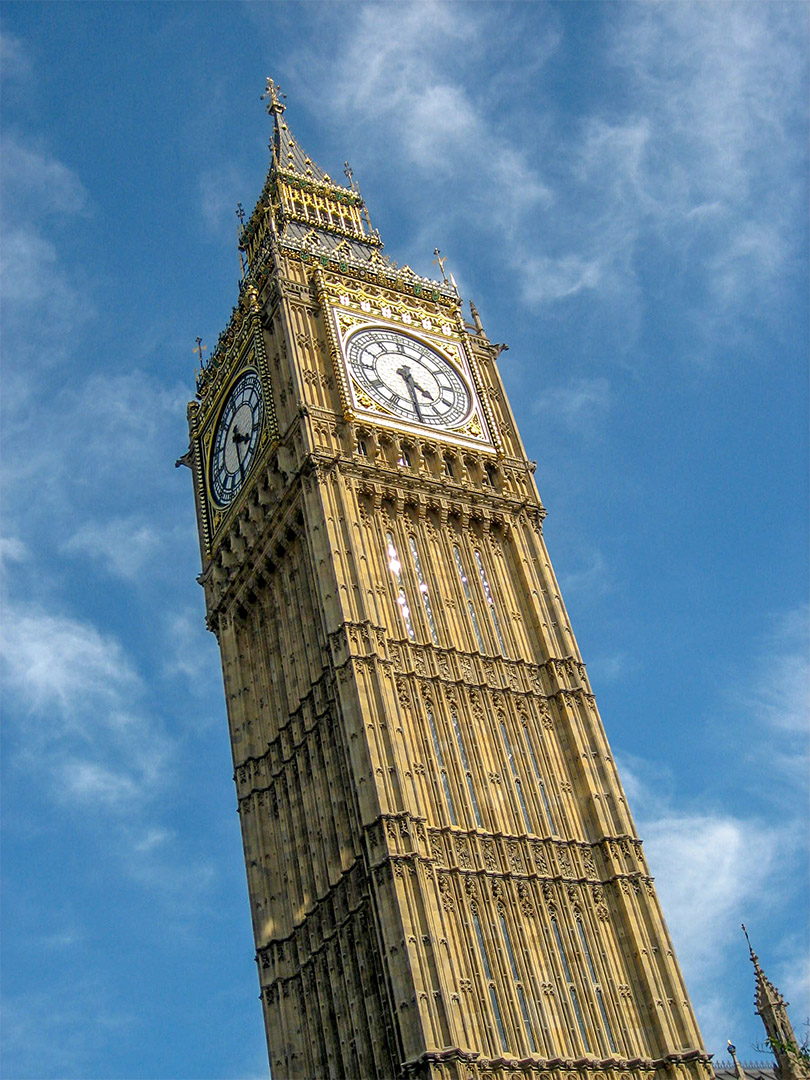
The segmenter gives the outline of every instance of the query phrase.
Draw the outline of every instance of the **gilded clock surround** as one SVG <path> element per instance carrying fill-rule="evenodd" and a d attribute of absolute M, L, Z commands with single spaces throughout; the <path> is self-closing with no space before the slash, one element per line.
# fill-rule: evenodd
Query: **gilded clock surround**
<path fill-rule="evenodd" d="M 337 276 L 316 270 L 315 280 L 321 307 L 329 313 L 327 328 L 331 356 L 340 391 L 344 417 L 350 421 L 370 420 L 404 430 L 424 433 L 424 425 L 410 424 L 393 414 L 388 414 L 368 397 L 364 399 L 350 386 L 345 359 L 345 346 L 350 334 L 365 326 L 386 326 L 405 332 L 427 344 L 445 358 L 461 375 L 473 392 L 473 410 L 465 424 L 449 430 L 434 430 L 435 438 L 462 446 L 471 445 L 488 452 L 495 452 L 500 446 L 495 423 L 480 392 L 480 379 L 475 358 L 466 342 L 459 300 L 442 304 L 442 296 L 434 289 L 429 299 L 398 293 L 393 289 L 363 281 L 354 281 L 346 275 Z"/>
<path fill-rule="evenodd" d="M 542 507 L 496 365 L 500 349 L 489 342 L 476 311 L 468 324 L 453 284 L 428 280 L 384 257 L 357 187 L 336 185 L 304 152 L 287 127 L 281 94 L 268 80 L 268 109 L 274 121 L 269 178 L 240 239 L 248 264 L 237 307 L 199 381 L 189 418 L 207 619 L 220 644 L 264 1018 L 274 1077 L 413 1077 L 458 1080 L 709 1080 L 710 1066 L 544 543 Z M 442 431 L 396 421 L 352 397 L 341 346 L 353 326 L 392 325 L 424 338 L 459 367 L 473 390 L 480 430 Z M 223 514 L 213 512 L 205 478 L 213 426 L 231 384 L 248 365 L 260 373 L 265 405 L 264 441 L 242 490 Z"/>

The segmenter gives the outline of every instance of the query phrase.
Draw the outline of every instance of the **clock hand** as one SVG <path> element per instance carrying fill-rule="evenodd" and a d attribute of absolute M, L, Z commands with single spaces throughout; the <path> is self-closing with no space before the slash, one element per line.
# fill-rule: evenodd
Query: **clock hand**
<path fill-rule="evenodd" d="M 240 452 L 239 445 L 250 442 L 250 436 L 246 434 L 241 434 L 235 425 L 232 437 L 236 448 L 237 458 L 241 480 L 244 482 L 244 475 L 243 456 Z"/>
<path fill-rule="evenodd" d="M 417 385 L 414 380 L 409 367 L 404 365 L 397 370 L 397 374 L 402 378 L 405 383 L 415 411 L 417 419 L 423 423 L 423 418 L 416 394 Z"/>

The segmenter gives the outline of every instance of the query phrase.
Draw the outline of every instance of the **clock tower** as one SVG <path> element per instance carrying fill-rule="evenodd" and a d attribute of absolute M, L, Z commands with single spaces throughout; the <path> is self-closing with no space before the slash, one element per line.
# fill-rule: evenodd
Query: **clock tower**
<path fill-rule="evenodd" d="M 354 182 L 339 184 L 314 163 L 290 133 L 279 89 L 268 80 L 267 103 L 274 124 L 268 180 L 240 235 L 246 268 L 233 316 L 202 372 L 188 413 L 208 624 L 220 645 L 261 993 L 273 1078 L 442 1078 L 446 1080 L 642 1080 L 710 1077 L 709 1063 L 544 542 L 544 510 L 497 369 L 498 347 L 489 342 L 475 308 L 468 323 L 453 282 L 428 280 L 387 258 Z"/>

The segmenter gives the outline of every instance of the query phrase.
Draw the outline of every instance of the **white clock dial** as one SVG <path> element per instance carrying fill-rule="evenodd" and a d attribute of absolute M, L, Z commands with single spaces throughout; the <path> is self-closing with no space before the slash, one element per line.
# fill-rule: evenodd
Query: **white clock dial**
<path fill-rule="evenodd" d="M 346 350 L 347 363 L 352 376 L 363 390 L 376 402 L 405 420 L 435 427 L 456 427 L 468 416 L 472 406 L 472 396 L 463 378 L 445 358 L 424 342 L 392 329 L 378 327 L 359 330 L 350 337 Z"/>
<path fill-rule="evenodd" d="M 257 449 L 262 419 L 262 396 L 259 378 L 256 372 L 248 371 L 237 380 L 229 393 L 217 423 L 210 459 L 210 480 L 213 497 L 220 506 L 225 506 L 233 500 L 243 485 Z"/>

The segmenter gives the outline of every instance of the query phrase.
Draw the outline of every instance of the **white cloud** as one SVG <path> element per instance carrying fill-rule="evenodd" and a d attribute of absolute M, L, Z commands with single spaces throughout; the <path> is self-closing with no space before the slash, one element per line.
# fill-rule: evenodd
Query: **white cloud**
<path fill-rule="evenodd" d="M 560 586 L 564 595 L 583 594 L 594 599 L 611 591 L 616 587 L 612 571 L 608 565 L 602 552 L 598 548 L 585 553 L 579 568 L 560 575 Z"/>
<path fill-rule="evenodd" d="M 24 411 L 11 415 L 6 422 L 3 479 L 6 490 L 6 519 L 19 533 L 21 522 L 30 528 L 48 529 L 56 517 L 68 522 L 78 516 L 91 521 L 77 530 L 76 548 L 107 557 L 109 567 L 123 573 L 154 545 L 145 531 L 137 538 L 138 552 L 114 554 L 112 547 L 122 518 L 141 522 L 145 482 L 153 501 L 165 490 L 174 490 L 178 478 L 171 465 L 188 436 L 184 418 L 189 390 L 182 385 L 168 386 L 140 370 L 119 374 L 96 374 L 77 386 L 68 385 L 39 404 L 37 437 L 32 439 L 28 414 Z M 121 518 L 109 519 L 109 492 L 115 492 L 115 504 Z M 34 486 L 40 494 L 33 502 L 27 496 Z"/>
<path fill-rule="evenodd" d="M 87 702 L 106 702 L 108 707 L 117 705 L 124 695 L 137 687 L 138 679 L 120 644 L 112 638 L 102 636 L 95 627 L 69 617 L 52 615 L 37 609 L 10 606 L 0 632 L 0 653 L 5 661 L 7 690 L 16 693 L 26 704 L 29 711 L 48 712 L 54 710 L 68 721 L 87 708 Z"/>
<path fill-rule="evenodd" d="M 579 124 L 564 116 L 547 83 L 548 60 L 568 45 L 559 28 L 565 24 L 537 5 L 528 10 L 510 7 L 507 20 L 498 5 L 401 4 L 342 7 L 339 16 L 319 8 L 319 27 L 330 48 L 309 56 L 307 94 L 321 114 L 332 111 L 335 125 L 364 132 L 352 153 L 368 156 L 361 167 L 425 178 L 434 204 L 428 221 L 421 213 L 414 251 L 429 250 L 438 232 L 452 245 L 454 235 L 475 228 L 495 259 L 516 274 L 518 294 L 527 305 L 575 303 L 582 292 L 605 303 L 603 321 L 615 321 L 623 349 L 632 348 L 645 324 L 638 283 L 652 264 L 664 278 L 660 305 L 681 309 L 681 321 L 695 340 L 694 355 L 708 358 L 738 330 L 741 315 L 769 318 L 803 235 L 806 118 L 802 88 L 806 12 L 797 6 L 697 4 L 613 6 L 605 16 L 607 46 L 595 59 L 599 78 L 610 82 L 610 113 L 601 97 Z M 531 135 L 515 119 L 525 116 L 534 124 Z M 477 74 L 502 69 L 485 83 Z M 400 204 L 418 196 L 403 190 Z"/>
<path fill-rule="evenodd" d="M 199 179 L 200 208 L 203 219 L 211 231 L 226 238 L 232 238 L 235 244 L 238 224 L 236 216 L 237 205 L 243 193 L 251 189 L 251 183 L 234 164 L 225 164 L 215 168 L 206 169 Z M 245 206 L 248 213 L 251 207 Z"/>
<path fill-rule="evenodd" d="M 81 269 L 74 264 L 70 269 L 61 248 L 70 221 L 88 212 L 89 196 L 77 173 L 40 146 L 34 145 L 14 132 L 4 133 L 0 181 L 2 185 L 2 221 L 3 241 L 0 251 L 0 288 L 2 295 L 5 367 L 4 376 L 4 409 L 11 414 L 37 389 L 36 373 L 44 367 L 53 368 L 63 359 L 79 326 L 92 314 L 91 292 Z"/>
<path fill-rule="evenodd" d="M 374 168 L 384 161 L 399 170 L 406 161 L 409 173 L 443 177 L 457 185 L 452 199 L 442 211 L 458 227 L 468 228 L 473 212 L 476 228 L 489 234 L 497 232 L 512 234 L 526 216 L 550 204 L 552 193 L 519 145 L 509 141 L 493 118 L 498 103 L 482 97 L 481 88 L 467 83 L 462 73 L 489 54 L 488 69 L 493 68 L 492 48 L 508 48 L 505 39 L 519 32 L 517 26 L 509 30 L 493 8 L 441 3 L 403 3 L 387 5 L 357 5 L 348 20 L 344 8 L 334 29 L 342 44 L 333 48 L 334 35 L 327 35 L 331 49 L 306 66 L 308 71 L 321 73 L 319 82 L 307 84 L 335 116 L 336 126 L 356 125 L 372 135 L 354 149 L 360 155 L 374 155 Z M 534 28 L 535 61 L 540 65 L 557 43 L 557 34 L 550 28 L 543 36 Z"/>
<path fill-rule="evenodd" d="M 523 261 L 524 274 L 521 279 L 521 294 L 524 300 L 531 303 L 564 299 L 575 295 L 585 289 L 592 290 L 598 288 L 603 278 L 603 270 L 600 257 L 588 260 L 577 255 L 569 254 L 558 258 L 547 256 L 526 256 Z"/>
<path fill-rule="evenodd" d="M 64 544 L 63 549 L 66 553 L 98 559 L 109 573 L 128 580 L 134 580 L 151 559 L 155 556 L 161 545 L 161 537 L 155 528 L 146 522 L 133 517 L 126 517 L 102 521 L 90 521 L 78 529 Z"/>
<path fill-rule="evenodd" d="M 772 777 L 771 782 L 759 786 L 759 797 L 782 807 L 780 812 L 790 818 L 800 815 L 806 816 L 810 786 L 810 616 L 806 604 L 764 621 L 769 628 L 757 644 L 756 651 L 743 667 L 736 667 L 727 672 L 726 709 L 733 709 L 735 745 L 745 746 L 747 768 L 755 775 Z M 804 846 L 808 843 L 805 824 L 802 834 Z"/>
<path fill-rule="evenodd" d="M 591 174 L 613 176 L 610 198 L 612 212 L 638 224 L 645 223 L 684 255 L 690 274 L 703 273 L 710 300 L 734 311 L 752 295 L 774 287 L 774 276 L 784 269 L 798 242 L 795 226 L 804 212 L 802 190 L 804 143 L 795 133 L 807 127 L 801 86 L 805 60 L 805 12 L 780 5 L 736 5 L 681 4 L 619 7 L 612 58 L 618 69 L 625 69 L 634 115 L 631 121 L 590 124 L 585 153 Z"/>
<path fill-rule="evenodd" d="M 85 187 L 75 171 L 54 157 L 44 148 L 27 143 L 13 133 L 6 133 L 3 139 L 3 152 L 0 174 L 7 203 L 3 212 L 11 217 L 24 216 L 38 221 L 53 216 L 75 215 L 88 212 L 89 198 Z"/>
<path fill-rule="evenodd" d="M 27 547 L 22 541 L 15 537 L 0 537 L 0 567 L 3 567 L 6 562 L 23 562 L 28 558 L 29 554 Z"/>
<path fill-rule="evenodd" d="M 31 74 L 33 67 L 25 44 L 17 37 L 4 30 L 0 35 L 0 77 L 4 80 L 24 80 Z"/>
<path fill-rule="evenodd" d="M 137 710 L 142 692 L 141 680 L 117 639 L 101 633 L 92 624 L 23 604 L 9 604 L 0 633 L 0 653 L 5 669 L 6 723 L 20 735 L 12 758 L 18 767 L 28 767 L 36 759 L 39 774 L 49 779 L 51 796 L 61 802 L 95 811 L 101 806 L 120 812 L 136 803 L 144 806 L 162 784 L 162 768 L 172 747 L 154 719 Z"/>
<path fill-rule="evenodd" d="M 573 378 L 566 385 L 544 388 L 542 393 L 535 402 L 533 412 L 547 420 L 564 424 L 564 426 L 581 434 L 592 433 L 601 426 L 611 406 L 611 390 L 609 381 L 603 377 L 595 378 Z"/>
<path fill-rule="evenodd" d="M 744 1026 L 744 1017 L 735 990 L 743 951 L 740 932 L 741 921 L 754 922 L 774 918 L 780 896 L 791 889 L 797 867 L 793 831 L 789 823 L 765 821 L 753 816 L 741 817 L 715 808 L 695 809 L 680 804 L 673 776 L 667 767 L 623 755 L 618 767 L 628 799 L 634 813 L 661 904 L 706 1045 L 718 1052 L 736 1026 Z"/>

